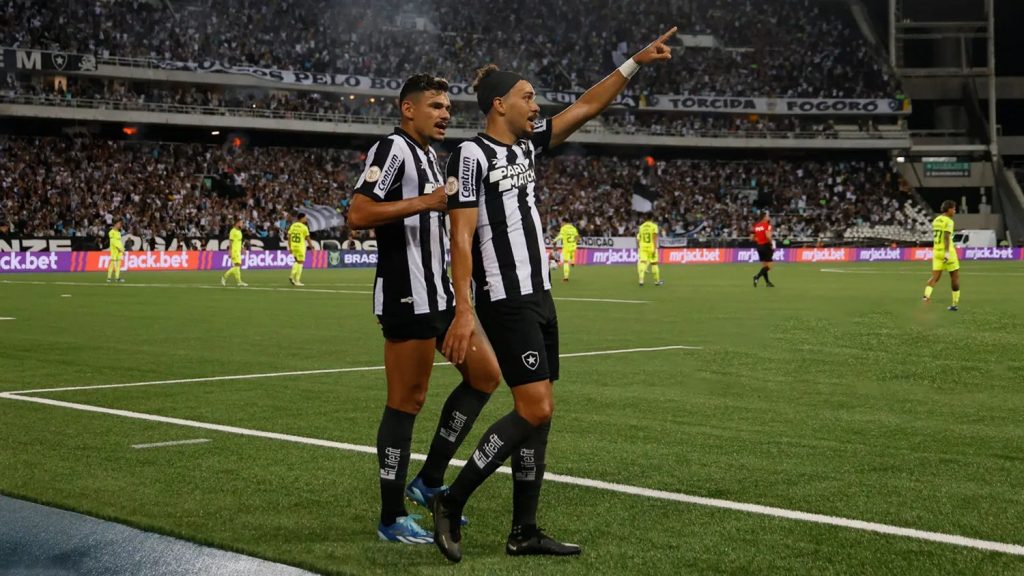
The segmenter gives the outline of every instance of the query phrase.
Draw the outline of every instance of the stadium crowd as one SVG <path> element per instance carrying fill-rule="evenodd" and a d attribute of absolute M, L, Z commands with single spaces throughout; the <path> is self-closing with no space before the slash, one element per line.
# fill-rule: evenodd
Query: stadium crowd
<path fill-rule="evenodd" d="M 650 167 L 645 160 L 595 156 L 559 156 L 546 161 L 555 165 L 539 167 L 538 195 L 547 230 L 555 230 L 564 222 L 574 223 L 584 236 L 631 236 L 644 219 L 653 216 L 668 236 L 681 236 L 699 240 L 729 240 L 746 238 L 758 210 L 767 209 L 776 216 L 776 236 L 781 240 L 806 241 L 838 241 L 847 228 L 862 224 L 906 224 L 899 209 L 912 198 L 899 188 L 899 178 L 887 161 L 841 161 L 829 162 L 777 160 L 768 161 L 676 160 L 655 161 Z M 633 211 L 631 201 L 638 187 L 650 189 L 657 197 L 653 215 Z"/>
<path fill-rule="evenodd" d="M 5 221 L 11 234 L 66 237 L 102 237 L 115 218 L 124 217 L 127 232 L 142 237 L 184 238 L 225 237 L 236 216 L 245 218 L 249 235 L 262 238 L 283 235 L 297 206 L 317 204 L 341 207 L 361 166 L 360 153 L 354 150 L 210 147 L 196 144 L 136 143 L 63 138 L 11 138 L 0 141 L 0 223 Z M 222 178 L 246 191 L 241 199 L 215 193 L 210 181 Z M 340 233 L 334 229 L 326 234 L 334 237 Z"/>
<path fill-rule="evenodd" d="M 257 237 L 281 237 L 296 206 L 318 204 L 344 210 L 362 166 L 359 150 L 213 147 L 195 144 L 149 143 L 82 139 L 10 137 L 0 142 L 0 219 L 11 233 L 32 236 L 101 237 L 114 218 L 124 216 L 129 233 L 142 237 L 189 238 L 225 236 L 235 214 L 245 218 L 248 234 Z M 548 235 L 553 237 L 563 222 L 573 222 L 584 236 L 629 236 L 648 214 L 633 211 L 631 202 L 638 185 L 658 194 L 654 215 L 669 236 L 684 236 L 699 240 L 727 240 L 745 237 L 756 208 L 767 208 L 778 214 L 778 237 L 799 240 L 838 240 L 846 228 L 860 224 L 899 224 L 892 220 L 909 197 L 900 192 L 896 175 L 884 161 L 736 161 L 682 160 L 646 161 L 624 157 L 564 155 L 540 159 L 538 193 Z M 232 199 L 207 184 L 214 179 L 224 179 L 244 192 Z M 318 237 L 348 238 L 347 229 L 319 232 Z"/>
<path fill-rule="evenodd" d="M 33 102 L 72 106 L 79 100 L 104 101 L 93 105 L 101 108 L 120 104 L 144 106 L 155 111 L 167 111 L 172 105 L 222 109 L 225 113 L 242 116 L 269 110 L 285 118 L 296 117 L 311 120 L 352 122 L 368 118 L 397 124 L 401 114 L 394 98 L 374 97 L 302 91 L 269 91 L 261 89 L 240 89 L 226 90 L 208 86 L 169 84 L 157 85 L 71 78 L 49 84 L 34 82 L 10 83 L 0 88 L 0 95 L 31 97 Z M 824 117 L 734 114 L 690 114 L 677 112 L 635 111 L 624 108 L 613 108 L 599 118 L 599 122 L 608 130 L 615 133 L 712 137 L 774 135 L 798 135 L 802 137 L 837 138 L 836 120 Z M 482 118 L 476 104 L 456 101 L 452 105 L 452 127 L 482 128 Z M 861 132 L 872 132 L 877 128 L 873 119 L 853 118 L 842 123 L 858 126 Z"/>
<path fill-rule="evenodd" d="M 151 2 L 146 0 L 45 2 L 41 0 L 9 0 L 0 11 L 0 45 L 194 63 L 209 59 L 235 65 L 382 77 L 404 77 L 422 70 L 467 83 L 474 69 L 487 61 L 532 75 L 542 88 L 575 91 L 585 89 L 670 25 L 678 24 L 681 34 L 700 35 L 709 47 L 680 48 L 671 64 L 639 75 L 632 88 L 634 93 L 739 96 L 817 97 L 892 97 L 897 91 L 896 81 L 877 52 L 868 44 L 844 6 L 811 0 L 682 0 L 645 1 L 627 7 L 611 0 L 514 1 L 496 5 L 486 0 L 439 0 L 414 4 L 401 0 L 278 0 L 271 2 L 248 0 Z"/>

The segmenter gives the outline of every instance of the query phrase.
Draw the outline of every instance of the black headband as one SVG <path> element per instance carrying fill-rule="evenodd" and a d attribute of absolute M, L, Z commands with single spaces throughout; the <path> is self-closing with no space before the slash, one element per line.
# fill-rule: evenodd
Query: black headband
<path fill-rule="evenodd" d="M 493 106 L 493 100 L 504 96 L 521 80 L 523 80 L 522 76 L 513 72 L 501 71 L 494 71 L 489 74 L 478 83 L 477 90 L 477 101 L 481 110 L 486 116 Z"/>

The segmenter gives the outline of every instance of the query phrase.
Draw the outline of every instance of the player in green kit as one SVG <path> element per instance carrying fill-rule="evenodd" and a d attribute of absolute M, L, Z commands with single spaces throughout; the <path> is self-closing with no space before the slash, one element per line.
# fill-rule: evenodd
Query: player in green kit
<path fill-rule="evenodd" d="M 241 276 L 243 237 L 242 229 L 243 223 L 242 219 L 237 219 L 229 234 L 230 246 L 230 255 L 232 266 L 221 278 L 221 285 L 226 286 L 228 277 L 234 277 L 237 286 L 244 287 L 249 286 L 241 280 Z"/>
<path fill-rule="evenodd" d="M 310 233 L 306 223 L 308 219 L 305 214 L 299 213 L 297 216 L 297 221 L 291 225 L 288 231 L 288 237 L 289 249 L 295 260 L 289 279 L 292 285 L 297 286 L 305 286 L 301 281 L 302 273 L 307 247 L 312 248 L 312 242 L 310 238 Z"/>
<path fill-rule="evenodd" d="M 923 300 L 930 303 L 933 289 L 941 277 L 943 271 L 949 272 L 951 282 L 952 298 L 952 304 L 948 307 L 948 311 L 958 311 L 958 307 L 960 295 L 959 278 L 959 270 L 960 266 L 957 253 L 952 243 L 952 238 L 954 231 L 954 222 L 952 217 L 956 212 L 956 203 L 952 200 L 945 200 L 941 206 L 942 213 L 933 220 L 933 247 L 932 274 L 925 288 Z"/>
<path fill-rule="evenodd" d="M 579 237 L 579 233 L 575 226 L 567 222 L 561 228 L 557 240 L 561 240 L 562 250 L 563 282 L 569 282 L 570 268 L 575 266 L 575 255 Z"/>
<path fill-rule="evenodd" d="M 108 234 L 110 255 L 110 260 L 107 272 L 107 283 L 118 282 L 124 282 L 124 279 L 120 278 L 120 271 L 122 259 L 125 252 L 121 234 L 123 223 L 123 219 L 117 219 Z"/>
<path fill-rule="evenodd" d="M 648 267 L 650 267 L 656 286 L 664 285 L 660 278 L 660 270 L 658 264 L 658 248 L 657 243 L 659 231 L 658 226 L 650 220 L 646 220 L 640 227 L 637 235 L 638 249 L 638 262 L 637 266 L 639 279 L 639 286 L 643 286 Z"/>

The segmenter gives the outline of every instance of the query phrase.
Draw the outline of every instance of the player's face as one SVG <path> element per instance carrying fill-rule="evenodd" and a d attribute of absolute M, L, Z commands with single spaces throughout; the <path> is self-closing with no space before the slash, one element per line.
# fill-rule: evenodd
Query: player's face
<path fill-rule="evenodd" d="M 529 137 L 533 132 L 533 122 L 540 116 L 540 108 L 536 101 L 536 95 L 533 85 L 524 80 L 520 80 L 502 100 L 505 106 L 505 119 L 511 131 L 519 138 Z"/>
<path fill-rule="evenodd" d="M 440 142 L 444 140 L 450 117 L 451 104 L 447 93 L 439 91 L 430 91 L 416 94 L 402 104 L 403 108 L 403 113 L 412 122 L 416 137 L 422 142 Z"/>

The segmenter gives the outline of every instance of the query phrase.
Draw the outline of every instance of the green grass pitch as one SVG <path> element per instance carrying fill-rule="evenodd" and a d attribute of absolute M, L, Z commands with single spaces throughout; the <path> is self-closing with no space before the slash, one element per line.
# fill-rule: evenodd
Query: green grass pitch
<path fill-rule="evenodd" d="M 548 459 L 550 473 L 1021 545 L 1024 535 L 1024 263 L 964 263 L 961 312 L 947 312 L 950 285 L 944 276 L 931 304 L 920 302 L 928 264 L 779 265 L 773 273 L 774 289 L 750 287 L 756 265 L 663 266 L 664 286 L 637 287 L 634 267 L 579 267 L 567 285 L 554 274 L 563 353 L 684 345 L 698 348 L 563 358 Z M 497 473 L 469 503 L 463 562 L 453 569 L 433 546 L 409 547 L 377 541 L 376 459 L 370 454 L 0 398 L 0 492 L 329 574 L 933 574 L 1023 574 L 1024 557 L 847 528 L 548 482 L 542 495 L 540 523 L 555 536 L 584 545 L 581 558 L 510 558 L 503 555 L 511 508 L 511 477 Z M 0 277 L 0 316 L 15 319 L 0 321 L 0 392 L 382 365 L 382 337 L 370 311 L 372 270 L 312 271 L 305 271 L 306 292 L 288 288 L 286 271 L 244 273 L 253 289 L 220 288 L 217 272 L 128 274 L 125 285 L 105 285 L 102 275 L 9 275 Z M 373 447 L 385 394 L 383 371 L 361 371 L 39 393 L 41 398 Z M 415 432 L 414 451 L 425 453 L 444 397 L 459 382 L 454 368 L 438 365 Z M 496 393 L 458 456 L 465 459 L 485 426 L 512 407 L 505 387 Z M 209 443 L 137 450 L 131 445 L 208 437 Z M 563 298 L 636 300 L 640 303 L 569 300 Z"/>

